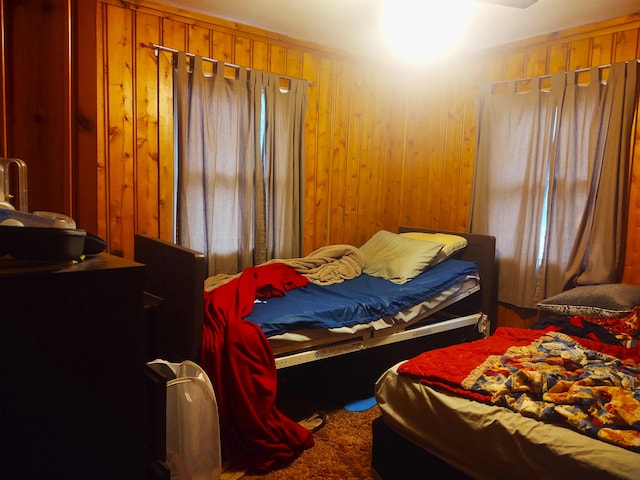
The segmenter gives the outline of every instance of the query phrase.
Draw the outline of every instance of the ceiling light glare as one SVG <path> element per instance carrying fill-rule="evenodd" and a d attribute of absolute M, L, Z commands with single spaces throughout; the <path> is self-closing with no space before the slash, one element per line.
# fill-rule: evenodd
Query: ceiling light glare
<path fill-rule="evenodd" d="M 458 50 L 464 38 L 474 11 L 475 4 L 474 0 L 382 0 L 382 4 L 380 20 L 380 31 L 383 41 L 393 55 L 408 63 L 417 64 L 423 64 L 433 62 L 445 58 Z"/>

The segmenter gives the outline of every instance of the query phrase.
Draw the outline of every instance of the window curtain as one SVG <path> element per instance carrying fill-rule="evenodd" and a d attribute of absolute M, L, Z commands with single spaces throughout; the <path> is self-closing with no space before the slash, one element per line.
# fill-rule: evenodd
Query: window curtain
<path fill-rule="evenodd" d="M 535 308 L 538 301 L 572 286 L 618 280 L 622 273 L 623 244 L 630 155 L 629 147 L 638 89 L 637 62 L 612 65 L 606 86 L 600 80 L 600 68 L 591 69 L 588 85 L 578 84 L 578 71 L 552 75 L 548 86 L 541 87 L 542 78 L 532 79 L 530 87 L 525 93 L 518 93 L 519 81 L 509 82 L 507 93 L 495 93 L 491 85 L 483 86 L 479 96 L 478 139 L 474 188 L 471 212 L 471 232 L 495 235 L 499 265 L 499 301 L 526 308 Z"/>
<path fill-rule="evenodd" d="M 594 113 L 595 118 L 589 131 L 589 156 L 587 204 L 582 216 L 578 234 L 567 268 L 565 288 L 581 285 L 611 283 L 619 282 L 623 274 L 629 192 L 631 162 L 631 138 L 640 88 L 639 62 L 615 63 L 605 87 L 600 87 L 600 100 Z M 592 72 L 593 78 L 597 78 L 597 72 Z"/>
<path fill-rule="evenodd" d="M 175 73 L 177 160 L 177 226 L 178 244 L 206 253 L 208 275 L 223 273 L 232 274 L 272 258 L 300 256 L 301 223 L 299 217 L 301 198 L 302 131 L 298 123 L 278 121 L 279 117 L 287 114 L 286 102 L 277 97 L 272 100 L 269 92 L 279 81 L 279 76 L 234 67 L 235 76 L 226 76 L 223 62 L 215 62 L 213 74 L 204 74 L 202 57 L 178 52 Z M 291 79 L 291 84 L 303 91 L 302 100 L 296 95 L 294 112 L 303 120 L 306 106 L 306 81 Z M 299 147 L 295 152 L 288 147 L 291 143 Z M 269 132 L 270 128 L 279 130 L 276 135 Z M 296 141 L 290 136 L 300 136 Z"/>
<path fill-rule="evenodd" d="M 265 208 L 259 211 L 256 226 L 256 263 L 261 263 L 274 258 L 292 258 L 299 257 L 302 251 L 302 206 L 303 180 L 304 130 L 306 113 L 308 102 L 308 81 L 296 79 L 287 79 L 282 87 L 280 77 L 262 72 L 253 72 L 263 87 L 264 103 L 262 146 L 263 170 L 261 190 L 263 191 Z"/>

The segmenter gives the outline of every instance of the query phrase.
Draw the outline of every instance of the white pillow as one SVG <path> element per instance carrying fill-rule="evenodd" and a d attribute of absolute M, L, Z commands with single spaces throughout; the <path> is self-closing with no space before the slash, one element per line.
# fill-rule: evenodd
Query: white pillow
<path fill-rule="evenodd" d="M 365 265 L 362 272 L 369 275 L 383 278 L 398 284 L 403 284 L 415 277 L 431 265 L 434 259 L 443 247 L 443 243 L 439 243 L 409 238 L 384 230 L 380 230 L 369 239 L 360 249 L 365 258 Z"/>
<path fill-rule="evenodd" d="M 468 245 L 468 240 L 464 237 L 458 235 L 441 233 L 413 232 L 405 232 L 399 235 L 409 238 L 437 243 L 441 243 L 444 245 L 441 251 L 439 252 L 431 265 L 434 265 L 445 260 L 464 248 Z"/>

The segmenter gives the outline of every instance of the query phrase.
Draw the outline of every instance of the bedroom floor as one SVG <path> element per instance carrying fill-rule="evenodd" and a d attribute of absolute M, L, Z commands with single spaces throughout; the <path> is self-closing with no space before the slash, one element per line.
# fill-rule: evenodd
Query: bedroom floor
<path fill-rule="evenodd" d="M 287 468 L 262 475 L 245 474 L 240 477 L 244 480 L 281 480 L 285 479 L 332 480 L 374 480 L 370 469 L 372 442 L 371 422 L 381 414 L 377 405 L 364 411 L 354 412 L 346 410 L 344 406 L 356 401 L 372 397 L 375 383 L 379 376 L 388 368 L 401 360 L 409 358 L 423 351 L 440 346 L 444 343 L 458 343 L 460 332 L 442 335 L 426 344 L 424 338 L 387 346 L 381 349 L 365 350 L 345 356 L 339 356 L 308 364 L 287 368 L 279 371 L 277 407 L 284 413 L 296 421 L 303 419 L 315 411 L 321 410 L 329 414 L 325 426 L 314 434 L 316 445 L 303 453 Z M 222 480 L 235 480 L 238 476 L 231 476 Z"/>
<path fill-rule="evenodd" d="M 371 422 L 381 414 L 377 405 L 359 412 L 348 411 L 344 407 L 352 402 L 371 397 L 380 369 L 369 352 L 360 352 L 345 361 L 345 357 L 336 357 L 318 362 L 289 368 L 279 371 L 278 386 L 278 408 L 291 418 L 298 421 L 318 410 L 327 412 L 327 420 L 324 426 L 314 434 L 315 446 L 305 451 L 289 467 L 262 475 L 246 473 L 234 476 L 233 471 L 223 476 L 223 480 L 234 480 L 239 477 L 245 480 L 321 479 L 326 480 L 373 480 L 370 469 L 372 438 Z"/>
<path fill-rule="evenodd" d="M 290 465 L 286 468 L 263 475 L 244 474 L 242 480 L 289 480 L 293 479 L 324 480 L 374 480 L 370 470 L 372 436 L 371 431 L 371 423 L 380 413 L 379 408 L 376 406 L 361 412 L 350 412 L 343 408 L 329 411 L 326 425 L 314 434 L 315 446 L 304 452 Z"/>

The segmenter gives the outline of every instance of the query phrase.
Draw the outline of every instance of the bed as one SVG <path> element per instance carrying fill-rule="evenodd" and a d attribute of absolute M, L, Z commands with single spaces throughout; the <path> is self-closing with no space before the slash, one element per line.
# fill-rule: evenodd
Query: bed
<path fill-rule="evenodd" d="M 427 470 L 436 478 L 472 478 L 485 479 L 518 478 L 640 478 L 640 372 L 637 368 L 640 352 L 635 342 L 640 335 L 637 319 L 640 308 L 640 287 L 618 284 L 578 287 L 538 303 L 543 319 L 530 329 L 500 328 L 490 337 L 464 345 L 429 351 L 390 367 L 377 381 L 375 394 L 382 415 L 373 422 L 372 468 L 379 479 L 420 478 Z M 564 379 L 548 390 L 544 407 L 540 407 L 539 396 L 522 394 L 535 386 L 546 392 L 534 379 L 549 379 L 540 365 L 554 362 L 548 359 L 564 355 L 566 364 L 573 365 L 575 352 L 587 352 L 587 361 L 580 357 L 580 369 L 571 369 L 562 363 L 551 377 Z M 619 385 L 609 377 L 624 374 L 623 388 L 612 390 L 599 385 Z M 485 380 L 501 376 L 500 387 L 481 385 Z M 586 379 L 571 386 L 574 380 L 568 370 L 577 372 Z M 558 351 L 540 353 L 541 348 L 550 345 Z M 580 388 L 579 401 L 568 394 Z M 601 409 L 588 411 L 586 405 L 599 404 Z M 512 366 L 522 363 L 529 362 L 523 370 Z M 611 362 L 614 368 L 605 370 L 603 364 Z M 591 380 L 599 387 L 586 387 Z"/>
<path fill-rule="evenodd" d="M 311 433 L 296 422 L 294 408 L 304 405 L 307 414 L 315 409 L 309 396 L 319 387 L 321 394 L 337 392 L 336 377 L 344 379 L 345 392 L 353 399 L 362 392 L 371 397 L 376 376 L 408 353 L 485 337 L 495 329 L 495 238 L 488 236 L 403 228 L 397 233 L 379 231 L 359 248 L 347 245 L 326 246 L 301 259 L 277 260 L 230 275 L 205 278 L 205 259 L 201 253 L 144 235 L 135 235 L 135 260 L 147 266 L 145 289 L 150 361 L 157 357 L 170 362 L 195 361 L 209 374 L 218 402 L 223 454 L 238 468 L 259 472 L 282 468 L 315 443 Z M 327 373 L 330 384 L 321 381 L 317 368 Z M 375 358 L 366 355 L 375 351 Z"/>
<path fill-rule="evenodd" d="M 459 339 L 470 340 L 488 335 L 495 329 L 496 292 L 495 261 L 495 239 L 490 236 L 401 227 L 397 234 L 408 235 L 414 233 L 430 235 L 437 234 L 453 235 L 465 238 L 467 245 L 451 255 L 451 262 L 442 262 L 428 270 L 442 270 L 450 263 L 458 262 L 457 279 L 441 288 L 431 284 L 425 276 L 402 285 L 390 284 L 383 306 L 378 310 L 369 306 L 355 308 L 352 300 L 381 279 L 363 275 L 337 284 L 320 286 L 310 283 L 308 288 L 293 290 L 283 297 L 256 304 L 247 319 L 260 325 L 267 336 L 275 357 L 276 367 L 280 369 L 406 341 L 412 342 L 449 332 L 461 332 Z M 154 355 L 171 361 L 198 360 L 202 341 L 203 316 L 202 296 L 205 279 L 203 254 L 145 235 L 135 235 L 135 260 L 146 265 L 148 270 L 146 285 L 147 304 L 153 311 L 151 343 Z M 327 328 L 313 320 L 317 312 L 302 311 L 301 305 L 320 294 L 344 296 L 345 288 L 348 297 L 345 303 L 334 306 L 349 323 Z M 419 282 L 423 283 L 426 293 L 408 290 Z M 393 296 L 399 292 L 407 297 L 398 303 Z M 287 318 L 282 322 L 275 322 L 273 318 Z M 364 320 L 353 319 L 364 314 Z"/>

